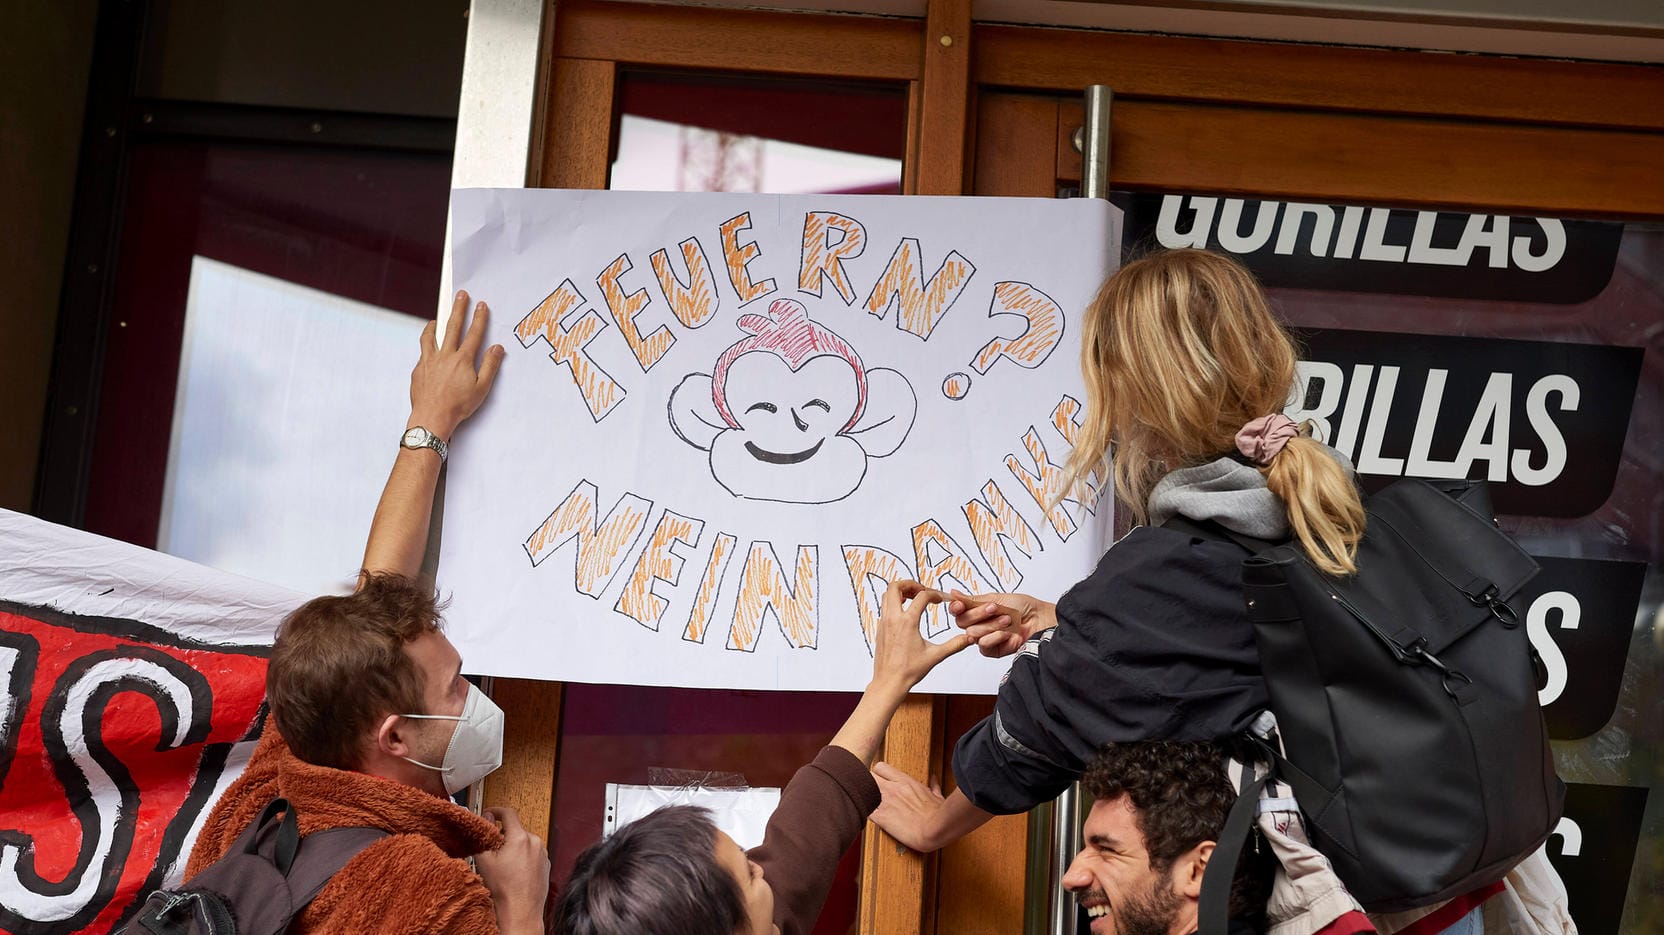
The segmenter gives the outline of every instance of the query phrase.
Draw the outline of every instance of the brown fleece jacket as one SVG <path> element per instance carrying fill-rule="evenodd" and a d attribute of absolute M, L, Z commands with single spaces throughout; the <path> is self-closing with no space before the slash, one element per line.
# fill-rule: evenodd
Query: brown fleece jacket
<path fill-rule="evenodd" d="M 305 763 L 294 756 L 269 720 L 247 768 L 219 800 L 200 833 L 186 868 L 186 881 L 220 858 L 272 798 L 285 797 L 297 810 L 301 835 L 339 827 L 376 827 L 390 833 L 358 854 L 331 880 L 292 925 L 292 933 L 387 933 L 442 932 L 466 935 L 495 935 L 498 931 L 494 906 L 482 879 L 472 871 L 464 858 L 500 846 L 503 838 L 494 823 L 439 797 L 393 780 Z"/>
<path fill-rule="evenodd" d="M 761 867 L 774 895 L 774 919 L 782 935 L 804 935 L 812 930 L 827 897 L 839 860 L 859 836 L 868 817 L 880 802 L 880 792 L 866 766 L 855 755 L 840 747 L 826 746 L 809 765 L 800 768 L 783 791 L 778 805 L 766 827 L 763 843 L 748 853 Z"/>

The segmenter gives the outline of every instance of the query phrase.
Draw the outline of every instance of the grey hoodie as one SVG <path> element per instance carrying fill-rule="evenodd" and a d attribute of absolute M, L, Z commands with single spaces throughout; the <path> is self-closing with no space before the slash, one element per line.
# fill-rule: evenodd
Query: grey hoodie
<path fill-rule="evenodd" d="M 1150 492 L 1147 508 L 1149 526 L 1159 526 L 1177 514 L 1198 522 L 1213 521 L 1231 530 L 1253 538 L 1276 541 L 1289 537 L 1286 507 L 1282 500 L 1269 490 L 1264 477 L 1257 468 L 1227 455 L 1207 463 L 1173 471 L 1161 479 Z M 1323 449 L 1352 475 L 1355 471 L 1349 460 L 1339 451 L 1325 445 Z"/>

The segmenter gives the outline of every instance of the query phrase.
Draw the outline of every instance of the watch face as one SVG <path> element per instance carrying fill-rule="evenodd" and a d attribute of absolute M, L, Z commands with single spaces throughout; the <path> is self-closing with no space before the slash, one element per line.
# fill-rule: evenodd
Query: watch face
<path fill-rule="evenodd" d="M 409 447 L 421 447 L 425 446 L 428 433 L 420 427 L 415 427 L 410 429 L 404 434 L 403 439 L 404 444 Z"/>

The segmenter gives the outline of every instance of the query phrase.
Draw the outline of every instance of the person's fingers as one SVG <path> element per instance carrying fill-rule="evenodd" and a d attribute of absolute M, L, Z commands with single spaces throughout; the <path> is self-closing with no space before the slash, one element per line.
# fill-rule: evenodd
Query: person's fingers
<path fill-rule="evenodd" d="M 932 667 L 944 660 L 970 646 L 972 642 L 968 635 L 960 634 L 941 643 L 932 643 L 926 653 L 926 658 Z"/>
<path fill-rule="evenodd" d="M 479 302 L 474 307 L 474 313 L 465 336 L 462 340 L 461 347 L 465 359 L 471 363 L 478 358 L 479 351 L 483 343 L 489 320 L 489 309 L 485 302 Z"/>
<path fill-rule="evenodd" d="M 906 609 L 908 619 L 916 627 L 927 609 L 931 606 L 944 600 L 946 595 L 939 591 L 924 588 L 920 585 Z"/>
<path fill-rule="evenodd" d="M 881 618 L 887 619 L 900 612 L 902 605 L 901 587 L 902 581 L 898 580 L 890 583 L 887 587 L 881 601 Z M 884 629 L 880 625 L 880 630 Z"/>
<path fill-rule="evenodd" d="M 954 613 L 954 623 L 965 630 L 976 626 L 994 626 L 1005 628 L 1011 626 L 1011 617 L 1001 605 L 993 603 L 978 604 Z"/>
<path fill-rule="evenodd" d="M 985 625 L 968 628 L 964 633 L 979 646 L 1002 643 L 1018 635 L 1005 626 Z"/>
<path fill-rule="evenodd" d="M 446 321 L 443 338 L 440 349 L 448 350 L 457 348 L 462 334 L 463 323 L 467 316 L 469 298 L 466 291 L 459 291 L 454 299 L 450 315 Z"/>
<path fill-rule="evenodd" d="M 495 819 L 502 825 L 505 836 L 524 833 L 524 828 L 515 810 L 507 807 L 492 807 L 484 810 L 485 814 Z"/>
<path fill-rule="evenodd" d="M 886 593 L 895 593 L 899 599 L 904 600 L 911 598 L 926 588 L 916 580 L 908 579 L 898 579 L 890 583 Z"/>
<path fill-rule="evenodd" d="M 479 372 L 476 385 L 482 392 L 488 392 L 497 376 L 506 353 L 501 345 L 494 345 L 487 350 Z"/>
<path fill-rule="evenodd" d="M 423 329 L 420 340 L 420 349 L 422 357 L 426 357 L 436 350 L 435 338 L 437 331 L 437 320 L 430 320 Z"/>
<path fill-rule="evenodd" d="M 906 772 L 884 761 L 876 761 L 870 771 L 878 778 L 892 782 L 896 782 L 912 778 Z"/>

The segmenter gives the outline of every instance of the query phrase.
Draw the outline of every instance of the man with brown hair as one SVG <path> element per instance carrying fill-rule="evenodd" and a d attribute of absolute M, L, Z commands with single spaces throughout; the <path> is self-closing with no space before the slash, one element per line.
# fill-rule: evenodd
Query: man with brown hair
<path fill-rule="evenodd" d="M 1141 742 L 1105 745 L 1091 761 L 1081 779 L 1082 790 L 1095 801 L 1083 827 L 1084 845 L 1061 882 L 1090 917 L 1092 935 L 1188 935 L 1196 931 L 1202 880 L 1236 795 L 1226 775 L 1224 750 L 1212 743 Z M 1266 904 L 1275 867 L 1270 850 L 1246 852 L 1235 871 L 1230 900 L 1230 933 L 1264 932 Z"/>
<path fill-rule="evenodd" d="M 444 635 L 433 590 L 416 583 L 426 548 L 435 486 L 451 434 L 484 401 L 504 355 L 499 345 L 482 351 L 488 309 L 480 302 L 464 335 L 469 297 L 459 292 L 442 339 L 430 322 L 411 379 L 411 415 L 391 474 L 375 515 L 356 593 L 319 597 L 297 608 L 280 626 L 269 664 L 266 683 L 271 716 L 246 770 L 219 801 L 196 841 L 185 880 L 219 859 L 272 799 L 285 798 L 297 813 L 301 837 L 333 828 L 372 827 L 388 834 L 356 854 L 295 920 L 293 932 L 541 932 L 549 873 L 548 852 L 509 809 L 491 809 L 481 818 L 448 798 L 495 768 L 501 760 L 502 712 L 461 676 L 461 657 Z"/>

